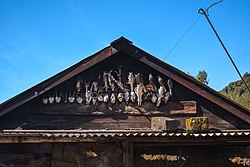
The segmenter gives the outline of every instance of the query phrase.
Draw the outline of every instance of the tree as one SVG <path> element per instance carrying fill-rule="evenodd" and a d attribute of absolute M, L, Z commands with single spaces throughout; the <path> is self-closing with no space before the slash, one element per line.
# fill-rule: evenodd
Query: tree
<path fill-rule="evenodd" d="M 209 82 L 207 78 L 208 75 L 206 71 L 202 70 L 203 71 L 199 71 L 197 76 L 196 77 L 197 80 L 202 83 L 208 85 L 208 81 Z"/>

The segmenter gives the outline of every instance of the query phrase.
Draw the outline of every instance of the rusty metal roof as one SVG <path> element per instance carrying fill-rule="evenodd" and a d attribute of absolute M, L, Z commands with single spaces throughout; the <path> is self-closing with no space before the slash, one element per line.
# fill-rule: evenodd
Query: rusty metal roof
<path fill-rule="evenodd" d="M 102 139 L 109 139 L 113 140 L 120 139 L 128 139 L 132 140 L 150 142 L 153 137 L 156 141 L 158 137 L 162 141 L 170 142 L 173 139 L 189 139 L 194 140 L 199 139 L 209 141 L 207 140 L 212 139 L 216 142 L 219 141 L 214 139 L 228 139 L 225 141 L 239 141 L 242 139 L 246 142 L 250 143 L 250 130 L 228 130 L 213 132 L 209 131 L 199 132 L 193 132 L 189 131 L 181 132 L 167 132 L 161 131 L 143 130 L 137 131 L 139 130 L 4 130 L 0 132 L 0 143 L 9 143 L 32 142 L 77 142 L 94 141 Z"/>

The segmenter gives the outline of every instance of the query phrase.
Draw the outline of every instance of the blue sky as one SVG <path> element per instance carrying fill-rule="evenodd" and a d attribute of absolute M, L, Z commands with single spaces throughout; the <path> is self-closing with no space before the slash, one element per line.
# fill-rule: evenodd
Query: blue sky
<path fill-rule="evenodd" d="M 165 57 L 171 49 L 189 27 L 200 15 L 196 12 L 200 6 L 204 8 L 217 1 L 209 0 L 160 0 L 156 1 L 142 0 L 134 1 L 130 0 L 122 1 L 109 0 L 105 1 L 99 0 L 94 1 L 72 0 L 44 0 L 40 1 L 36 0 L 0 0 L 0 104 L 19 93 L 42 81 L 107 46 L 114 40 L 123 35 L 130 40 L 137 46 L 161 59 L 166 58 L 164 61 L 194 76 L 201 70 L 207 71 L 209 80 L 209 86 L 216 90 L 220 90 L 230 82 L 240 79 L 238 76 L 217 39 L 206 21 L 204 16 L 200 17 L 194 26 L 168 57 Z M 250 72 L 250 63 L 249 59 L 250 53 L 250 0 L 225 0 L 209 10 L 209 16 L 227 48 L 238 66 L 242 74 L 246 72 Z"/>

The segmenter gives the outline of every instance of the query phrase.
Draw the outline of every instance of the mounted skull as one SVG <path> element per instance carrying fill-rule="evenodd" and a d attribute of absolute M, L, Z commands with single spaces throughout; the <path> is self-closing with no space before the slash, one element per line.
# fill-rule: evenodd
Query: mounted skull
<path fill-rule="evenodd" d="M 164 93 L 165 93 L 163 85 L 162 87 L 161 85 L 158 91 L 158 97 L 156 105 L 158 108 L 160 106 L 162 98 L 164 97 Z"/>
<path fill-rule="evenodd" d="M 61 98 L 60 94 L 59 97 L 56 91 L 55 94 L 55 99 L 56 103 L 60 103 L 61 99 Z"/>
<path fill-rule="evenodd" d="M 135 92 L 137 96 L 138 107 L 139 106 L 143 105 L 142 104 L 142 100 L 143 90 L 143 85 L 141 84 L 137 84 L 137 87 L 135 88 Z"/>
<path fill-rule="evenodd" d="M 108 82 L 108 75 L 110 74 L 104 71 L 102 75 L 103 80 L 104 84 L 104 88 L 107 93 L 109 87 Z"/>
<path fill-rule="evenodd" d="M 118 93 L 118 96 L 117 97 L 119 102 L 122 102 L 124 98 L 123 93 Z"/>
<path fill-rule="evenodd" d="M 71 93 L 71 90 L 70 90 L 68 99 L 69 103 L 73 103 L 75 99 L 75 92 Z"/>
<path fill-rule="evenodd" d="M 80 77 L 77 78 L 76 87 L 76 93 L 79 95 L 81 91 L 83 82 L 83 79 Z"/>
<path fill-rule="evenodd" d="M 160 87 L 161 85 L 166 93 L 167 89 L 166 88 L 164 82 L 161 76 L 158 76 L 158 81 L 160 85 Z"/>
<path fill-rule="evenodd" d="M 114 93 L 112 93 L 110 99 L 110 101 L 113 105 L 116 101 L 116 97 Z"/>
<path fill-rule="evenodd" d="M 168 79 L 167 83 L 169 90 L 170 96 L 173 96 L 173 84 L 172 80 Z"/>
<path fill-rule="evenodd" d="M 115 91 L 115 87 L 114 80 L 115 80 L 113 76 L 112 75 L 112 69 L 108 74 L 108 82 L 110 87 L 112 91 Z"/>
<path fill-rule="evenodd" d="M 87 83 L 85 80 L 85 92 L 86 106 L 88 107 L 89 106 L 92 99 L 92 89 L 89 90 L 90 84 L 90 82 Z"/>
<path fill-rule="evenodd" d="M 149 82 L 153 87 L 153 91 L 157 91 L 157 89 L 153 75 L 150 73 L 149 76 Z"/>
<path fill-rule="evenodd" d="M 129 95 L 129 91 L 125 91 L 124 96 L 124 98 L 127 105 L 128 103 L 130 98 Z"/>
<path fill-rule="evenodd" d="M 133 72 L 129 72 L 128 78 L 128 82 L 130 85 L 130 91 L 133 92 L 134 90 L 135 76 L 134 78 Z"/>

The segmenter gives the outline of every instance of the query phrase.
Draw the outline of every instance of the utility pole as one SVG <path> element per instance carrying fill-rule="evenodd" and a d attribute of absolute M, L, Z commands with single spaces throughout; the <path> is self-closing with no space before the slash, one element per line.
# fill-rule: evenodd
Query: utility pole
<path fill-rule="evenodd" d="M 208 22 L 213 30 L 215 34 L 222 46 L 231 62 L 236 70 L 238 74 L 243 82 L 249 93 L 250 93 L 250 89 L 245 81 L 237 67 L 229 53 L 226 48 L 221 39 L 216 31 L 209 18 L 208 17 L 207 13 L 206 12 L 203 8 L 199 8 L 198 11 L 198 13 L 203 14 L 206 18 Z M 210 8 L 212 6 L 211 4 Z"/>

